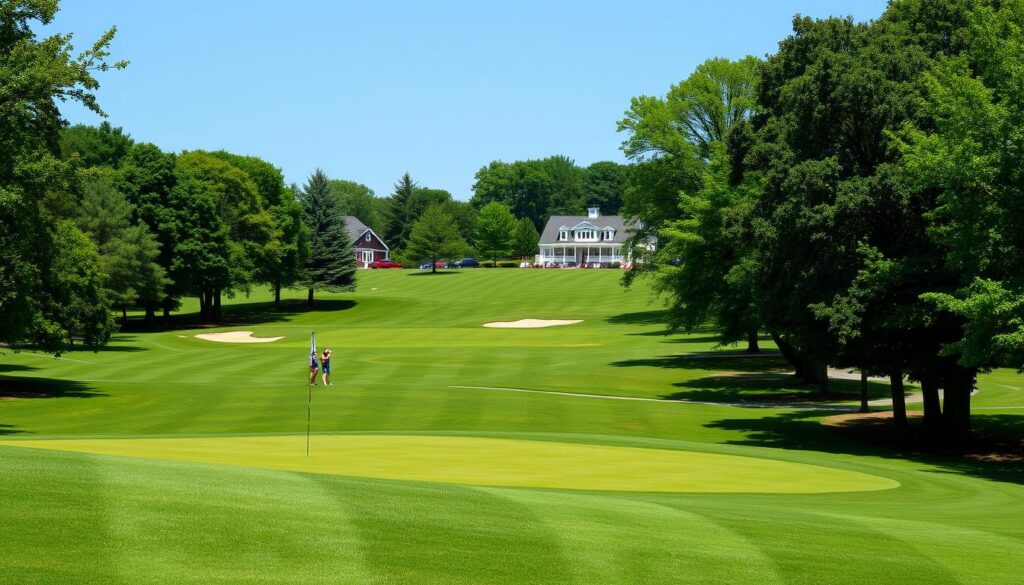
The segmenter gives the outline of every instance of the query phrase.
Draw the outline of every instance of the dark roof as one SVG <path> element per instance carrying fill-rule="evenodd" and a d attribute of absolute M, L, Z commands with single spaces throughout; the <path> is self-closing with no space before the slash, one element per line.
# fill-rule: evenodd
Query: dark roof
<path fill-rule="evenodd" d="M 558 241 L 558 231 L 563 227 L 571 230 L 583 223 L 587 223 L 602 231 L 608 227 L 614 228 L 615 233 L 611 243 L 624 243 L 633 231 L 628 222 L 620 215 L 599 216 L 595 218 L 589 218 L 586 214 L 577 216 L 551 216 L 542 233 L 539 243 L 542 245 L 562 243 Z M 571 235 L 568 243 L 574 243 Z M 603 239 L 599 243 L 606 243 Z"/>
<path fill-rule="evenodd" d="M 350 236 L 353 241 L 363 235 L 366 231 L 370 229 L 357 218 L 353 216 L 345 216 L 344 218 L 347 230 Z"/>

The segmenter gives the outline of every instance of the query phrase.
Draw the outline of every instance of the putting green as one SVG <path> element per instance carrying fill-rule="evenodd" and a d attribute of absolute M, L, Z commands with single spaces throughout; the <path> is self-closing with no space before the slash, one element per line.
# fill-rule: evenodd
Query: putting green
<path fill-rule="evenodd" d="M 305 435 L 185 438 L 36 440 L 0 441 L 4 445 L 20 447 L 254 467 L 350 476 L 472 485 L 645 492 L 780 493 L 820 493 L 883 490 L 900 486 L 895 480 L 853 471 L 769 459 L 701 452 L 496 438 L 408 435 L 314 435 L 310 456 L 305 456 Z"/>

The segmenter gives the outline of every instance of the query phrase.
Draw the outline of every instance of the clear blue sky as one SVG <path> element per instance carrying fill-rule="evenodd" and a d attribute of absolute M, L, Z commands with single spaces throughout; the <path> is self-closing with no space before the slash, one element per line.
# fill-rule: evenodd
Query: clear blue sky
<path fill-rule="evenodd" d="M 860 21 L 875 18 L 884 10 L 886 0 L 756 0 L 599 2 L 595 1 L 455 2 L 200 0 L 157 2 L 134 0 L 66 0 L 49 31 L 74 32 L 78 50 L 86 47 L 111 24 L 119 26 L 113 56 L 132 60 L 128 70 L 100 74 L 99 99 L 113 125 L 124 127 L 136 140 L 152 142 L 166 150 L 219 149 L 262 157 L 283 169 L 287 180 L 301 184 L 318 165 L 332 177 L 360 181 L 385 197 L 400 174 L 409 171 L 421 185 L 450 190 L 457 199 L 469 198 L 475 172 L 492 160 L 516 160 L 564 154 L 583 166 L 599 160 L 623 161 L 616 124 L 633 95 L 662 95 L 706 58 L 769 54 L 789 32 L 792 15 L 851 15 Z M 63 109 L 71 123 L 99 123 L 97 116 L 70 104 Z"/>

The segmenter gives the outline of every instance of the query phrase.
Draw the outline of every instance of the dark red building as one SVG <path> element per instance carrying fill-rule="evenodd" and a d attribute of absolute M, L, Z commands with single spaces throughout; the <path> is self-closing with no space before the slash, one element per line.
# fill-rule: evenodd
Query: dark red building
<path fill-rule="evenodd" d="M 389 259 L 389 248 L 379 236 L 370 228 L 361 222 L 358 218 L 351 216 L 345 216 L 345 222 L 347 231 L 352 239 L 355 252 L 357 265 L 362 268 L 368 268 L 370 263 L 379 260 Z"/>

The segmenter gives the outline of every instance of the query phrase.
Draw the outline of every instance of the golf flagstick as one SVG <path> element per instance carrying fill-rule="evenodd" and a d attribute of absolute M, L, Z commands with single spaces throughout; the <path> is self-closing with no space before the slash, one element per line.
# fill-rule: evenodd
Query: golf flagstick
<path fill-rule="evenodd" d="M 308 383 L 307 387 L 308 391 L 307 410 L 307 427 L 306 456 L 308 457 L 309 454 L 310 436 L 311 404 L 311 389 L 312 385 Z"/>
<path fill-rule="evenodd" d="M 308 394 L 307 403 L 307 427 L 306 456 L 308 457 L 309 453 L 310 439 L 311 404 L 311 389 L 313 380 L 310 380 L 307 385 Z M 316 359 L 315 332 L 311 332 L 310 366 L 312 366 Z"/>

